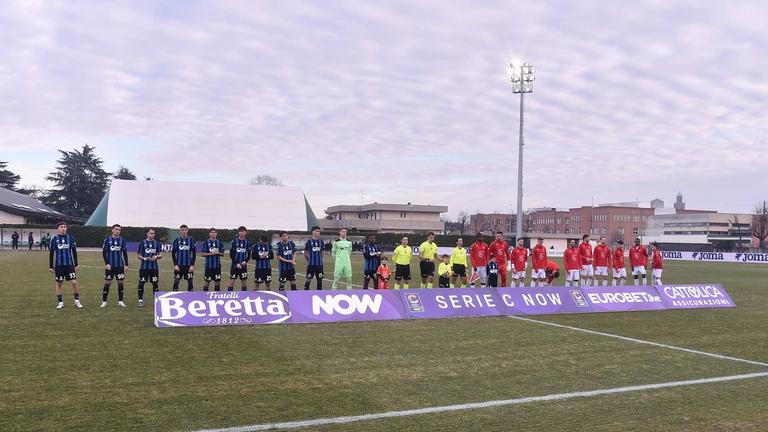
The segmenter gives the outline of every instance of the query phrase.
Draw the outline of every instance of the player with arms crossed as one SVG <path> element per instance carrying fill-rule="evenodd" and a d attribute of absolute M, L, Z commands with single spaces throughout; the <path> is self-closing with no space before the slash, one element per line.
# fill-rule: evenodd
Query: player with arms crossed
<path fill-rule="evenodd" d="M 203 291 L 209 291 L 210 282 L 214 280 L 214 291 L 220 291 L 221 287 L 221 257 L 224 256 L 224 245 L 217 237 L 217 231 L 214 227 L 209 230 L 209 239 L 202 243 L 201 256 L 204 257 L 205 270 Z"/>
<path fill-rule="evenodd" d="M 480 280 L 482 288 L 486 286 L 488 277 L 487 267 L 489 260 L 490 249 L 484 240 L 483 234 L 478 234 L 475 242 L 470 247 L 470 262 L 473 269 L 473 273 L 476 273 Z M 475 281 L 470 284 L 474 286 Z"/>
<path fill-rule="evenodd" d="M 67 224 L 64 222 L 59 222 L 57 228 L 59 234 L 52 238 L 49 247 L 49 271 L 55 275 L 55 288 L 57 300 L 57 309 L 62 309 L 64 305 L 62 297 L 62 287 L 63 281 L 71 281 L 74 299 L 74 304 L 76 308 L 84 308 L 79 299 L 79 288 L 76 274 L 79 269 L 75 238 L 67 233 Z"/>
<path fill-rule="evenodd" d="M 510 256 L 513 266 L 512 287 L 524 287 L 525 277 L 529 250 L 524 245 L 524 239 L 521 238 L 517 240 L 517 245 L 510 254 Z"/>
<path fill-rule="evenodd" d="M 570 240 L 569 247 L 565 250 L 563 260 L 566 273 L 565 287 L 571 286 L 572 282 L 575 286 L 579 286 L 579 278 L 582 266 L 581 265 L 581 261 L 580 252 L 576 245 L 576 240 Z"/>
<path fill-rule="evenodd" d="M 127 245 L 125 239 L 121 237 L 121 226 L 118 224 L 114 224 L 111 229 L 113 233 L 105 239 L 103 244 L 102 253 L 105 265 L 105 273 L 101 308 L 107 307 L 107 301 L 110 288 L 113 279 L 117 279 L 118 289 L 118 306 L 122 307 L 126 307 L 124 300 L 124 286 L 125 272 L 128 268 L 128 260 Z"/>
<path fill-rule="evenodd" d="M 502 231 L 498 231 L 495 236 L 495 240 L 489 244 L 490 254 L 496 258 L 500 279 L 500 286 L 505 288 L 507 279 L 509 246 L 508 242 L 504 240 Z"/>
<path fill-rule="evenodd" d="M 581 286 L 588 286 L 593 285 L 594 277 L 593 256 L 593 252 L 590 240 L 590 234 L 584 234 L 582 243 L 578 246 L 581 265 Z"/>
<path fill-rule="evenodd" d="M 248 278 L 247 263 L 251 257 L 252 243 L 246 238 L 247 232 L 245 225 L 238 227 L 238 236 L 232 241 L 229 254 L 232 261 L 229 278 L 228 291 L 233 291 L 235 280 L 239 278 L 241 283 L 241 291 L 247 291 L 247 276 Z"/>
<path fill-rule="evenodd" d="M 662 255 L 657 242 L 651 243 L 652 259 L 652 285 L 662 285 L 663 259 Z"/>
<path fill-rule="evenodd" d="M 639 237 L 635 239 L 634 245 L 630 249 L 629 253 L 630 263 L 634 280 L 634 285 L 639 285 L 639 277 L 642 276 L 642 285 L 647 285 L 646 272 L 646 267 L 648 260 L 648 256 L 647 249 L 641 244 L 641 240 Z"/>
<path fill-rule="evenodd" d="M 138 245 L 137 256 L 140 262 L 138 289 L 137 290 L 138 298 L 137 307 L 143 307 L 144 285 L 148 282 L 152 283 L 153 293 L 159 291 L 159 267 L 157 261 L 163 257 L 160 243 L 155 238 L 156 234 L 154 229 L 150 228 L 146 232 L 146 238 Z"/>
<path fill-rule="evenodd" d="M 178 291 L 180 279 L 184 278 L 187 282 L 187 291 L 193 291 L 194 266 L 196 258 L 196 243 L 189 235 L 189 230 L 187 224 L 180 225 L 180 236 L 174 240 L 171 252 L 174 266 L 174 274 L 173 291 Z"/>
<path fill-rule="evenodd" d="M 374 289 L 379 289 L 378 278 L 379 280 L 379 272 L 378 272 L 381 262 L 381 247 L 376 242 L 376 238 L 373 234 L 368 237 L 368 242 L 363 246 L 364 268 L 364 280 L 363 289 L 367 289 L 372 278 Z M 389 272 L 388 267 L 386 272 Z"/>
<path fill-rule="evenodd" d="M 547 250 L 543 243 L 544 239 L 540 236 L 537 240 L 537 245 L 532 250 L 531 257 L 532 255 L 532 266 L 533 268 L 531 276 L 531 287 L 547 285 L 546 279 L 547 279 L 546 271 L 547 263 Z"/>
<path fill-rule="evenodd" d="M 284 291 L 285 282 L 289 281 L 291 286 L 291 290 L 297 290 L 296 285 L 296 277 L 295 272 L 296 256 L 295 258 L 296 247 L 294 242 L 290 240 L 287 232 L 283 231 L 279 233 L 281 241 L 277 245 L 277 257 L 279 264 L 279 291 Z"/>
<path fill-rule="evenodd" d="M 600 236 L 598 245 L 594 249 L 594 263 L 595 267 L 594 276 L 595 276 L 594 283 L 595 286 L 599 285 L 606 286 L 608 285 L 608 269 L 611 257 L 611 250 L 606 244 L 606 236 Z"/>
<path fill-rule="evenodd" d="M 271 290 L 270 286 L 272 277 L 271 261 L 274 257 L 272 245 L 269 243 L 266 235 L 261 235 L 258 242 L 253 247 L 252 255 L 254 263 L 254 276 L 255 290 L 258 291 L 261 283 L 265 283 L 266 289 Z"/>
<path fill-rule="evenodd" d="M 438 247 L 434 241 L 435 237 L 434 232 L 429 232 L 427 236 L 427 240 L 420 245 L 419 250 L 420 265 L 421 283 L 420 288 L 433 288 L 435 269 L 435 259 L 437 255 Z"/>
<path fill-rule="evenodd" d="M 408 245 L 408 237 L 401 237 L 401 244 L 394 249 L 392 261 L 395 263 L 395 280 L 394 289 L 398 289 L 402 288 L 407 289 L 409 288 L 409 282 L 411 278 L 410 269 L 410 263 L 413 251 Z"/>
<path fill-rule="evenodd" d="M 312 238 L 306 241 L 303 255 L 307 263 L 306 276 L 304 286 L 304 290 L 309 290 L 312 278 L 316 278 L 317 290 L 322 290 L 322 286 L 324 274 L 323 254 L 324 246 L 324 242 L 320 238 L 321 229 L 317 226 L 311 228 Z"/>
<path fill-rule="evenodd" d="M 624 246 L 623 240 L 618 240 L 617 245 L 612 255 L 613 278 L 612 285 L 617 287 L 617 285 L 621 286 L 625 285 L 627 277 L 625 259 L 623 246 Z"/>

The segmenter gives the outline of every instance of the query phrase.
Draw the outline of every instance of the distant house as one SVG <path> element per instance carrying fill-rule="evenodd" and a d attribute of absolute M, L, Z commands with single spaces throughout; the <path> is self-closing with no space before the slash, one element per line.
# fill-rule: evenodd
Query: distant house
<path fill-rule="evenodd" d="M 326 209 L 327 219 L 318 221 L 323 230 L 336 230 L 342 228 L 346 228 L 350 230 L 389 233 L 443 232 L 445 228 L 445 222 L 439 217 L 448 211 L 447 206 L 404 204 L 387 204 L 375 202 L 371 204 L 357 205 L 343 205 L 333 206 Z"/>

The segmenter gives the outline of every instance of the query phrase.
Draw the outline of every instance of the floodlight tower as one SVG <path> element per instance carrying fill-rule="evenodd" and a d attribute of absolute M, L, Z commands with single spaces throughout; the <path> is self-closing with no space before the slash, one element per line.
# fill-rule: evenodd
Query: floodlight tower
<path fill-rule="evenodd" d="M 522 238 L 522 234 L 523 212 L 522 208 L 523 186 L 523 174 L 524 118 L 524 94 L 533 92 L 533 86 L 535 69 L 533 65 L 527 62 L 520 64 L 515 64 L 509 61 L 508 66 L 508 71 L 513 88 L 513 93 L 520 93 L 520 114 L 519 137 L 518 183 L 517 209 L 516 222 L 516 240 Z"/>

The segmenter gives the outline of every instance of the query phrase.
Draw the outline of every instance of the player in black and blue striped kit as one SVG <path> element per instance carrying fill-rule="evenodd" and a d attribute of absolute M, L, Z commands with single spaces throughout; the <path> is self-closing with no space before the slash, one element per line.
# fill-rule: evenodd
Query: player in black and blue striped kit
<path fill-rule="evenodd" d="M 201 254 L 205 259 L 205 265 L 204 284 L 203 291 L 209 291 L 210 280 L 214 280 L 214 291 L 220 291 L 221 279 L 221 257 L 224 256 L 224 246 L 222 242 L 217 239 L 217 231 L 214 227 L 209 230 L 209 238 L 203 244 Z"/>
<path fill-rule="evenodd" d="M 126 307 L 124 300 L 124 286 L 125 272 L 128 268 L 128 261 L 127 244 L 125 240 L 121 235 L 121 225 L 115 224 L 111 227 L 112 234 L 105 239 L 103 244 L 102 253 L 105 265 L 105 273 L 101 308 L 107 307 L 107 301 L 111 284 L 113 279 L 117 279 L 118 289 L 118 306 L 122 307 Z"/>
<path fill-rule="evenodd" d="M 296 247 L 294 242 L 289 240 L 288 232 L 282 231 L 280 234 L 281 241 L 277 243 L 277 253 L 276 255 L 279 262 L 279 290 L 284 292 L 284 286 L 286 281 L 290 281 L 291 285 L 291 290 L 296 290 L 296 284 L 295 269 L 296 259 L 295 255 Z"/>
<path fill-rule="evenodd" d="M 79 288 L 76 273 L 79 269 L 75 239 L 67 233 L 67 224 L 61 221 L 58 225 L 58 230 L 59 234 L 50 240 L 49 251 L 49 271 L 55 275 L 55 288 L 57 300 L 57 309 L 63 308 L 62 289 L 63 280 L 71 281 L 74 298 L 74 303 L 77 308 L 83 307 L 79 300 Z"/>
<path fill-rule="evenodd" d="M 271 261 L 274 257 L 272 245 L 268 241 L 267 236 L 262 235 L 257 243 L 253 246 L 252 255 L 255 270 L 254 274 L 255 290 L 258 291 L 260 283 L 264 282 L 267 290 L 270 290 L 271 276 L 272 269 L 271 266 Z"/>
<path fill-rule="evenodd" d="M 363 289 L 368 289 L 369 281 L 373 278 L 373 285 L 374 289 L 378 289 L 378 276 L 377 272 L 381 259 L 381 249 L 380 245 L 376 243 L 376 237 L 372 235 L 368 237 L 368 242 L 363 246 L 364 266 L 364 282 Z"/>
<path fill-rule="evenodd" d="M 194 266 L 196 258 L 196 246 L 195 242 L 188 234 L 189 230 L 187 225 L 184 224 L 180 226 L 180 236 L 174 240 L 172 248 L 172 255 L 174 266 L 174 276 L 173 291 L 178 291 L 179 282 L 182 277 L 187 281 L 187 287 L 188 291 L 193 291 Z"/>
<path fill-rule="evenodd" d="M 311 280 L 315 277 L 317 281 L 317 290 L 322 290 L 322 284 L 324 275 L 323 266 L 323 258 L 324 242 L 320 238 L 320 229 L 318 226 L 314 226 L 311 231 L 313 237 L 305 242 L 304 256 L 307 261 L 306 279 L 305 280 L 304 289 L 309 291 Z"/>
<path fill-rule="evenodd" d="M 152 283 L 153 293 L 159 291 L 159 267 L 157 261 L 163 257 L 161 245 L 155 238 L 156 233 L 154 229 L 150 228 L 146 232 L 146 239 L 139 243 L 137 253 L 138 258 L 141 262 L 140 264 L 138 290 L 138 307 L 143 307 L 144 285 L 148 282 Z"/>
<path fill-rule="evenodd" d="M 247 263 L 251 257 L 252 243 L 246 238 L 247 230 L 243 225 L 238 228 L 238 237 L 232 241 L 230 251 L 230 257 L 232 261 L 229 279 L 228 291 L 233 291 L 235 280 L 239 278 L 241 282 L 241 291 L 247 291 L 247 276 L 248 278 Z"/>

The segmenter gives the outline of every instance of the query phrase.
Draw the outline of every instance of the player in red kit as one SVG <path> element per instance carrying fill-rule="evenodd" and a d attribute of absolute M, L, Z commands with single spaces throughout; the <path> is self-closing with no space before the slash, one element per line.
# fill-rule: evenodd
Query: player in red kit
<path fill-rule="evenodd" d="M 617 285 L 624 286 L 627 278 L 625 263 L 624 249 L 623 248 L 624 244 L 623 240 L 618 240 L 616 249 L 613 252 L 613 257 L 612 261 L 613 267 L 613 278 L 612 285 L 615 286 Z"/>
<path fill-rule="evenodd" d="M 546 285 L 551 285 L 554 279 L 558 278 L 560 275 L 560 268 L 556 262 L 548 260 L 546 264 L 546 268 L 545 271 L 547 280 L 546 281 Z"/>
<path fill-rule="evenodd" d="M 487 278 L 487 266 L 489 259 L 490 250 L 488 245 L 484 242 L 484 238 L 481 234 L 477 236 L 477 240 L 470 246 L 470 262 L 474 273 L 477 273 L 480 278 L 482 288 L 486 286 Z M 474 282 L 471 283 L 474 287 Z"/>
<path fill-rule="evenodd" d="M 652 259 L 652 285 L 662 285 L 662 280 L 661 280 L 663 268 L 663 262 L 662 254 L 656 242 L 651 243 Z"/>
<path fill-rule="evenodd" d="M 500 231 L 495 234 L 495 240 L 489 245 L 490 255 L 495 257 L 497 262 L 500 279 L 500 287 L 506 287 L 507 273 L 507 264 L 509 245 L 507 241 L 503 237 L 503 233 Z"/>
<path fill-rule="evenodd" d="M 594 249 L 595 281 L 595 285 L 608 286 L 608 268 L 611 255 L 611 249 L 605 244 L 606 240 L 605 236 L 600 236 L 598 245 Z"/>
<path fill-rule="evenodd" d="M 646 248 L 641 244 L 641 240 L 639 237 L 635 239 L 635 244 L 631 247 L 629 252 L 630 264 L 634 281 L 634 285 L 639 285 L 639 276 L 642 276 L 642 285 L 647 285 L 646 272 L 646 267 L 648 259 L 648 254 Z"/>
<path fill-rule="evenodd" d="M 543 238 L 539 237 L 537 240 L 537 245 L 533 248 L 531 253 L 532 259 L 531 287 L 537 286 L 545 286 L 547 261 L 547 252 L 546 248 L 543 244 Z"/>
<path fill-rule="evenodd" d="M 529 250 L 524 247 L 524 240 L 521 238 L 517 240 L 517 245 L 510 254 L 513 266 L 512 284 L 513 288 L 517 286 L 524 287 L 525 277 L 525 271 L 527 266 L 528 254 Z"/>
<path fill-rule="evenodd" d="M 571 240 L 568 248 L 565 250 L 563 258 L 566 274 L 565 287 L 570 286 L 572 282 L 575 286 L 579 286 L 579 278 L 581 267 L 581 262 L 578 248 L 576 246 L 576 240 Z"/>
<path fill-rule="evenodd" d="M 593 284 L 594 278 L 593 255 L 592 247 L 590 241 L 590 234 L 584 234 L 582 243 L 578 246 L 581 265 L 581 285 L 588 286 Z"/>

